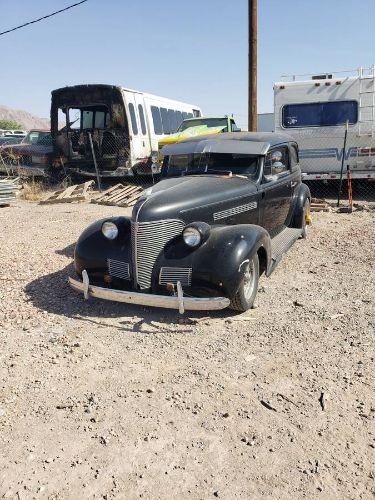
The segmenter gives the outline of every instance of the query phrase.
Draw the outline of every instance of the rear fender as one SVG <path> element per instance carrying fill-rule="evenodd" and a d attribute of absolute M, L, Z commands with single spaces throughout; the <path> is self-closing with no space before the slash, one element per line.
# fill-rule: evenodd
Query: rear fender
<path fill-rule="evenodd" d="M 267 231 L 259 226 L 255 225 L 240 224 L 231 226 L 213 226 L 207 241 L 197 248 L 188 248 L 181 237 L 177 237 L 168 244 L 158 258 L 153 273 L 153 286 L 157 287 L 158 279 L 161 267 L 171 267 L 192 268 L 192 279 L 193 287 L 200 287 L 209 286 L 228 296 L 236 293 L 242 278 L 246 263 L 255 253 L 259 253 L 261 269 L 267 272 L 270 266 L 271 256 L 270 237 Z"/>
<path fill-rule="evenodd" d="M 305 184 L 301 183 L 298 188 L 293 201 L 293 208 L 291 220 L 289 227 L 294 228 L 303 228 L 303 222 L 304 212 L 303 208 L 306 200 L 311 200 L 311 196 L 309 187 Z"/>

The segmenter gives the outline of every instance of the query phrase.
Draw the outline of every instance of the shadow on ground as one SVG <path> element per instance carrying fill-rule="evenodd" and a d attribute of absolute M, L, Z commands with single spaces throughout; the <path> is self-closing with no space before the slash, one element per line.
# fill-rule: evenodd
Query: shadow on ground
<path fill-rule="evenodd" d="M 228 309 L 221 311 L 202 311 L 198 312 L 188 311 L 183 317 L 177 311 L 172 310 L 131 305 L 91 298 L 87 301 L 83 300 L 82 295 L 73 290 L 68 283 L 68 276 L 74 276 L 74 270 L 72 262 L 60 271 L 39 277 L 26 285 L 25 291 L 34 306 L 49 313 L 99 324 L 105 326 L 105 319 L 118 319 L 120 324 L 127 325 L 132 328 L 123 328 L 128 331 L 140 331 L 142 324 L 152 322 L 163 323 L 168 326 L 179 325 L 179 334 L 192 329 L 181 330 L 181 323 L 184 324 L 184 319 L 190 318 L 195 319 L 209 316 L 213 318 L 226 317 L 234 313 Z M 134 317 L 139 320 L 134 324 Z M 107 325 L 114 327 L 113 323 Z"/>

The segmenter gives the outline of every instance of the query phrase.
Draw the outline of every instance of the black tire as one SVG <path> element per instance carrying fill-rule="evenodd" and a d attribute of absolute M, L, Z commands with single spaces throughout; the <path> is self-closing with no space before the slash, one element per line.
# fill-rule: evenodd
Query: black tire
<path fill-rule="evenodd" d="M 308 225 L 306 222 L 306 220 L 308 216 L 310 213 L 310 203 L 309 199 L 306 199 L 303 208 L 303 212 L 302 229 L 301 238 L 306 239 L 308 234 Z"/>
<path fill-rule="evenodd" d="M 256 253 L 249 261 L 246 265 L 242 279 L 239 288 L 237 292 L 234 296 L 230 297 L 230 308 L 240 312 L 244 312 L 253 307 L 258 288 L 259 276 L 259 261 L 258 256 Z M 249 284 L 247 276 L 249 273 L 251 278 L 251 283 Z"/>

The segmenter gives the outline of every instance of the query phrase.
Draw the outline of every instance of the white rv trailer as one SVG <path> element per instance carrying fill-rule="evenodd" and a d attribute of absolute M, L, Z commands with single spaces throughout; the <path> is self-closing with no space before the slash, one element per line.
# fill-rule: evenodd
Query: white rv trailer
<path fill-rule="evenodd" d="M 83 174 L 93 175 L 95 171 L 93 162 L 91 140 L 101 175 L 106 176 L 114 176 L 133 175 L 137 173 L 147 174 L 152 172 L 152 154 L 157 158 L 158 141 L 176 131 L 183 119 L 201 116 L 201 110 L 198 106 L 118 86 L 94 84 L 60 88 L 52 92 L 51 119 L 51 127 L 55 154 L 63 159 L 65 168 L 74 170 Z"/>
<path fill-rule="evenodd" d="M 300 161 L 303 178 L 307 180 L 339 179 L 344 154 L 344 175 L 348 166 L 352 172 L 352 178 L 365 179 L 375 179 L 375 66 L 368 69 L 361 68 L 355 71 L 313 75 L 294 75 L 274 84 L 274 116 L 275 132 L 287 132 L 298 142 L 300 153 Z M 346 124 L 348 124 L 347 142 L 344 152 L 344 140 Z"/>

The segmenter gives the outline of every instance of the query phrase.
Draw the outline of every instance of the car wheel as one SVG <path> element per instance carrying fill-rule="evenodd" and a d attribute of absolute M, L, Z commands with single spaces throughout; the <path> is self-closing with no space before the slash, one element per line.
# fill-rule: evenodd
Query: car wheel
<path fill-rule="evenodd" d="M 310 202 L 307 198 L 306 200 L 303 207 L 303 214 L 302 227 L 301 238 L 302 238 L 306 239 L 308 234 L 308 227 L 311 222 Z"/>
<path fill-rule="evenodd" d="M 253 307 L 258 288 L 259 274 L 259 261 L 258 256 L 256 253 L 246 264 L 241 282 L 237 293 L 232 297 L 230 297 L 231 302 L 230 307 L 235 310 L 240 312 L 244 312 Z"/>

